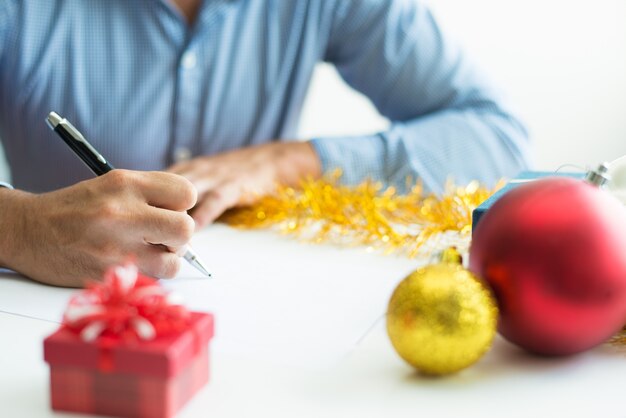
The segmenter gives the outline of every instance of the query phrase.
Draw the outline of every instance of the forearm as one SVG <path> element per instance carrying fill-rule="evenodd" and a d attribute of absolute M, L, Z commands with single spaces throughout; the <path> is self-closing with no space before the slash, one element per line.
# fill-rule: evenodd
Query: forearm
<path fill-rule="evenodd" d="M 525 128 L 512 116 L 494 107 L 487 109 L 479 107 L 470 107 L 463 109 L 451 108 L 405 122 L 395 123 L 389 131 L 366 137 L 322 138 L 312 140 L 325 172 L 337 168 L 342 169 L 344 183 L 354 184 L 369 178 L 404 189 L 407 177 L 421 180 L 428 191 L 441 192 L 447 180 L 451 178 L 460 185 L 476 179 L 491 186 L 500 178 L 512 176 L 529 165 L 529 142 Z"/>

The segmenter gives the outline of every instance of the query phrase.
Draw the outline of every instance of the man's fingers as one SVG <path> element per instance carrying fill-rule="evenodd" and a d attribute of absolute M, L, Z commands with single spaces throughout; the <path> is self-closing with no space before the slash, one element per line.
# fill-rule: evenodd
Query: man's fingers
<path fill-rule="evenodd" d="M 193 218 L 185 213 L 155 208 L 148 208 L 147 213 L 138 215 L 134 223 L 139 226 L 145 241 L 152 244 L 161 244 L 172 248 L 181 247 L 190 241 L 196 228 L 195 223 Z"/>
<path fill-rule="evenodd" d="M 152 206 L 177 211 L 183 211 L 191 209 L 196 203 L 198 194 L 194 185 L 185 178 L 181 176 L 169 173 L 155 173 L 154 177 L 147 181 L 143 190 L 143 194 L 146 199 L 146 202 Z"/>
<path fill-rule="evenodd" d="M 186 178 L 191 181 L 194 186 L 195 186 L 199 196 L 201 196 L 214 189 L 218 186 L 219 182 L 218 177 L 210 176 L 206 176 L 204 177 L 199 177 L 195 178 L 187 177 Z"/>
<path fill-rule="evenodd" d="M 144 172 L 116 169 L 103 176 L 107 182 L 112 191 L 119 191 L 125 189 L 130 189 L 142 196 L 149 205 L 161 208 L 177 211 L 184 211 L 190 209 L 195 205 L 197 198 L 197 192 L 193 184 L 183 177 L 175 174 L 162 172 Z"/>
<path fill-rule="evenodd" d="M 195 162 L 192 160 L 188 161 L 185 161 L 177 163 L 169 167 L 165 170 L 166 172 L 181 175 L 191 171 L 195 165 Z"/>
<path fill-rule="evenodd" d="M 195 221 L 197 231 L 211 223 L 227 210 L 237 205 L 241 193 L 238 187 L 233 184 L 229 184 L 214 189 L 204 195 L 196 207 L 191 211 L 191 215 Z"/>
<path fill-rule="evenodd" d="M 181 264 L 181 260 L 179 256 L 162 246 L 152 245 L 144 245 L 137 255 L 137 264 L 140 270 L 145 274 L 153 277 L 162 278 L 172 278 L 177 274 L 180 269 Z"/>
<path fill-rule="evenodd" d="M 222 175 L 218 172 L 212 172 L 210 162 L 205 161 L 205 164 L 192 163 L 188 162 L 178 164 L 168 169 L 168 172 L 182 176 L 191 182 L 196 188 L 198 195 L 200 196 L 213 189 L 222 181 Z"/>

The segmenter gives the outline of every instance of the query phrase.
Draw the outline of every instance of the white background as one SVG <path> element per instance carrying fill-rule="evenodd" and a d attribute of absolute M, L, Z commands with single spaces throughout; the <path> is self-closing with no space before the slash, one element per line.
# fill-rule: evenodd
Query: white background
<path fill-rule="evenodd" d="M 626 153 L 626 0 L 596 0 L 592 2 L 579 0 L 527 0 L 523 1 L 501 0 L 430 0 L 431 5 L 444 28 L 455 36 L 510 95 L 528 124 L 536 145 L 534 154 L 537 169 L 555 169 L 562 164 L 593 165 L 602 160 L 612 160 Z M 386 122 L 378 116 L 367 100 L 345 87 L 331 67 L 321 65 L 313 81 L 301 123 L 300 136 L 304 138 L 320 135 L 363 133 L 384 129 Z"/>
<path fill-rule="evenodd" d="M 500 0 L 430 0 L 430 4 L 442 26 L 460 42 L 488 73 L 492 75 L 511 97 L 530 129 L 535 145 L 535 166 L 541 169 L 555 169 L 562 164 L 593 165 L 602 160 L 613 160 L 626 153 L 626 0 L 596 0 L 592 2 L 577 0 L 528 0 L 522 1 Z M 363 97 L 346 90 L 330 66 L 322 66 L 317 73 L 302 120 L 301 131 L 305 137 L 317 134 L 364 132 L 384 128 L 385 124 Z"/>

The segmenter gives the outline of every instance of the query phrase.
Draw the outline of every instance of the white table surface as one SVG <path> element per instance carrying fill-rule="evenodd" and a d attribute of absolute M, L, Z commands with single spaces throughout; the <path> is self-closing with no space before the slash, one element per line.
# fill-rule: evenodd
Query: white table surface
<path fill-rule="evenodd" d="M 355 345 L 353 349 L 338 361 L 318 367 L 304 367 L 286 364 L 233 350 L 219 349 L 211 354 L 211 380 L 180 413 L 179 417 L 236 417 L 259 416 L 284 417 L 391 417 L 396 416 L 419 417 L 448 416 L 452 417 L 535 416 L 626 417 L 626 351 L 605 345 L 583 354 L 566 358 L 542 358 L 529 355 L 499 338 L 495 341 L 493 349 L 476 365 L 458 374 L 443 378 L 430 378 L 419 375 L 400 360 L 393 350 L 385 334 L 384 321 L 381 317 Z M 0 312 L 0 417 L 23 417 L 78 416 L 53 413 L 49 406 L 48 369 L 43 360 L 42 340 L 57 328 L 57 323 Z M 303 254 L 312 251 L 311 247 L 294 242 L 285 244 L 298 247 Z"/>

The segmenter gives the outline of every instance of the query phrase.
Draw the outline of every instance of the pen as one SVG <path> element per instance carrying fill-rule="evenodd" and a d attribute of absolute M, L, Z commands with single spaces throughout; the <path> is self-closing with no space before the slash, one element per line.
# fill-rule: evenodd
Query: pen
<path fill-rule="evenodd" d="M 114 169 L 114 168 L 84 137 L 71 123 L 54 112 L 50 112 L 46 120 L 49 127 L 60 136 L 63 140 L 80 159 L 98 176 L 102 175 Z M 187 261 L 194 267 L 206 276 L 211 277 L 211 273 L 206 269 L 193 249 L 188 244 L 182 248 L 180 252 L 184 252 L 183 258 Z"/>

